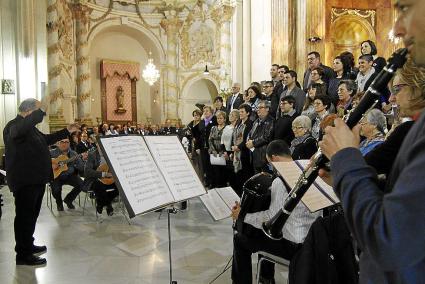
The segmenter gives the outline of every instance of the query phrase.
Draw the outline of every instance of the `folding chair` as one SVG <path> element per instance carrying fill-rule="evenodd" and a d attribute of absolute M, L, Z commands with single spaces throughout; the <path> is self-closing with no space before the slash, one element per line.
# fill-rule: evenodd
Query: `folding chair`
<path fill-rule="evenodd" d="M 259 284 L 261 272 L 261 265 L 263 261 L 268 261 L 272 263 L 280 265 L 285 267 L 289 267 L 289 261 L 285 259 L 263 251 L 260 251 L 257 253 L 262 255 L 258 263 L 257 270 L 257 274 L 256 279 L 257 277 L 256 283 Z"/>

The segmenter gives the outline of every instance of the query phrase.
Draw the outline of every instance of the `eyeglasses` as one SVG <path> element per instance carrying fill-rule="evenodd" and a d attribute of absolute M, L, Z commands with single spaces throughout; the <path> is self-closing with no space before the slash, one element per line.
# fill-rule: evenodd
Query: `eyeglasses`
<path fill-rule="evenodd" d="M 294 130 L 302 129 L 305 127 L 299 126 L 292 126 L 293 131 Z"/>
<path fill-rule="evenodd" d="M 407 84 L 396 84 L 398 85 L 394 85 L 391 89 L 391 95 L 395 96 L 400 92 L 403 87 L 408 86 Z"/>

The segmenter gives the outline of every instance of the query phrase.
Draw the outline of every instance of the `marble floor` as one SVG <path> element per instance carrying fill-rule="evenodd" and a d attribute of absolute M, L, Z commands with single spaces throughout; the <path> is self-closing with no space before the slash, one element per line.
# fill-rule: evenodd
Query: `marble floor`
<path fill-rule="evenodd" d="M 55 204 L 52 212 L 46 205 L 46 194 L 38 221 L 35 234 L 36 244 L 48 246 L 48 252 L 44 255 L 48 262 L 46 267 L 38 268 L 15 265 L 13 222 L 14 214 L 13 198 L 7 187 L 0 190 L 4 200 L 3 215 L 0 221 L 0 283 L 39 283 L 46 284 L 125 283 L 169 283 L 169 270 L 167 214 L 151 213 L 131 219 L 129 226 L 123 215 L 117 213 L 110 218 L 105 214 L 96 219 L 95 211 L 90 202 L 83 217 L 81 207 L 76 206 L 76 210 L 67 210 L 57 213 Z M 232 231 L 230 218 L 215 223 L 199 199 L 190 200 L 188 209 L 171 216 L 172 256 L 173 280 L 183 284 L 199 284 L 208 283 L 220 273 L 232 255 Z M 276 267 L 276 283 L 286 283 L 287 272 L 284 268 Z M 219 284 L 230 283 L 230 269 L 213 283 Z M 84 200 L 85 193 L 81 193 L 81 201 Z M 258 257 L 253 256 L 253 264 Z"/>

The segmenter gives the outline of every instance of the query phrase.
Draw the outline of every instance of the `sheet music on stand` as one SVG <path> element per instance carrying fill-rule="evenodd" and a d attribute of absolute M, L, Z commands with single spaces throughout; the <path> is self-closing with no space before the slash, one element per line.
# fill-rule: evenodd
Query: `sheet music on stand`
<path fill-rule="evenodd" d="M 112 136 L 100 137 L 99 141 L 102 151 L 115 180 L 116 185 L 122 197 L 130 218 L 134 217 L 135 215 L 147 213 L 167 206 L 177 202 L 183 201 L 206 193 L 205 189 L 195 172 L 186 153 L 177 136 L 148 136 L 128 135 L 126 136 Z"/>
<path fill-rule="evenodd" d="M 234 191 L 231 187 L 226 187 L 222 188 L 215 188 L 208 191 L 206 195 L 200 196 L 201 200 L 214 220 L 214 221 L 218 221 L 230 217 L 232 208 L 235 204 L 236 201 L 240 201 L 240 198 Z"/>
<path fill-rule="evenodd" d="M 339 203 L 340 202 L 338 198 L 334 192 L 332 187 L 330 186 L 324 181 L 319 177 L 317 177 L 314 183 L 310 187 L 304 195 L 301 200 L 309 210 L 312 213 L 322 209 Z M 309 160 L 298 160 L 291 162 L 272 162 L 273 165 L 279 173 L 293 190 L 303 170 L 308 166 Z"/>

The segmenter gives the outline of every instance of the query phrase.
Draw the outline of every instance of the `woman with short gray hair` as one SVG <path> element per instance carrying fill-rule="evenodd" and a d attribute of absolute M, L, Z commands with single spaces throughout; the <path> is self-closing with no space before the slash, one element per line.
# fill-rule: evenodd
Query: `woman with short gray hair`
<path fill-rule="evenodd" d="M 384 115 L 380 110 L 376 109 L 372 109 L 371 111 L 367 113 L 365 117 L 360 121 L 361 128 L 360 129 L 360 134 L 366 138 L 360 144 L 360 150 L 363 156 L 365 155 L 373 149 L 380 144 L 384 142 L 385 138 L 385 134 L 387 131 L 387 126 L 386 119 Z"/>
<path fill-rule="evenodd" d="M 306 159 L 310 159 L 313 154 L 317 151 L 317 143 L 315 138 L 311 134 L 311 129 L 312 125 L 311 121 L 309 117 L 304 115 L 301 115 L 294 119 L 292 123 L 292 130 L 294 133 L 295 138 L 291 142 L 290 149 L 292 157 L 295 160 Z"/>

